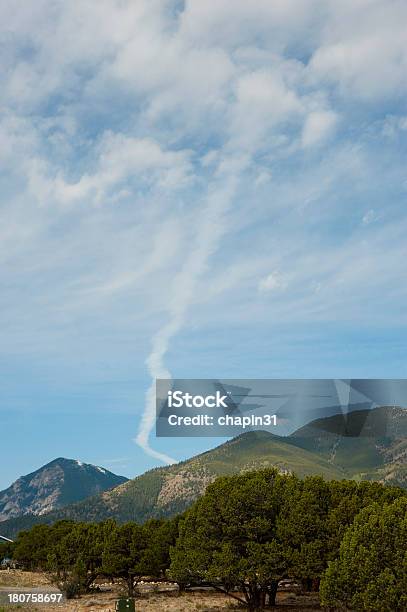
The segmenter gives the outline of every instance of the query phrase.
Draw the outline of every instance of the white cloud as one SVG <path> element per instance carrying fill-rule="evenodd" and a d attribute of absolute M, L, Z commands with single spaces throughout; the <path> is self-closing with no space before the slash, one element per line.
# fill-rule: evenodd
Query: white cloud
<path fill-rule="evenodd" d="M 329 111 L 316 111 L 308 114 L 303 127 L 301 141 L 302 139 L 302 146 L 306 148 L 317 145 L 324 141 L 333 134 L 338 118 L 336 113 Z"/>
<path fill-rule="evenodd" d="M 372 0 L 359 0 L 355 2 L 350 1 L 330 3 L 328 17 L 323 27 L 321 45 L 315 49 L 309 67 L 312 78 L 318 81 L 324 80 L 337 85 L 344 96 L 355 96 L 362 99 L 380 99 L 403 95 L 407 86 L 407 51 L 405 31 L 405 25 L 407 17 L 407 4 L 401 0 L 393 0 L 389 2 Z"/>
<path fill-rule="evenodd" d="M 287 41 L 296 40 L 296 37 L 314 21 L 322 2 L 311 0 L 256 0 L 250 3 L 243 0 L 234 0 L 232 14 L 229 0 L 210 0 L 206 2 L 199 2 L 195 0 L 186 0 L 185 9 L 181 17 L 181 32 L 189 41 L 198 41 L 198 44 L 209 44 L 233 49 L 240 46 L 255 46 L 259 44 L 259 39 L 274 50 L 281 51 L 287 45 Z"/>
<path fill-rule="evenodd" d="M 281 124 L 297 119 L 303 112 L 303 105 L 296 92 L 285 83 L 280 70 L 275 73 L 269 71 L 256 71 L 242 75 L 237 81 L 235 90 L 236 100 L 232 114 L 232 119 L 230 128 L 231 146 L 238 146 L 252 151 L 262 146 L 270 146 L 270 130 L 277 127 L 281 129 Z"/>
<path fill-rule="evenodd" d="M 88 202 L 100 203 L 105 199 L 109 200 L 114 189 L 118 193 L 122 185 L 129 181 L 135 181 L 140 191 L 147 186 L 169 191 L 186 187 L 192 179 L 193 171 L 189 151 L 164 151 L 156 141 L 149 138 L 135 138 L 119 133 L 106 132 L 96 148 L 97 162 L 95 171 L 85 172 L 76 182 L 68 182 L 59 168 L 53 177 L 54 168 L 52 164 L 40 159 L 33 159 L 28 164 L 28 177 L 31 194 L 40 201 L 65 204 L 87 199 Z M 121 195 L 126 196 L 131 192 L 123 190 Z"/>
<path fill-rule="evenodd" d="M 287 286 L 286 282 L 279 272 L 275 271 L 276 272 L 272 272 L 265 277 L 260 280 L 258 286 L 259 291 L 266 293 L 273 292 L 277 290 L 284 290 Z"/>
<path fill-rule="evenodd" d="M 259 171 L 255 179 L 255 185 L 256 187 L 260 187 L 269 183 L 272 178 L 272 175 L 270 171 L 262 170 L 264 169 L 259 169 Z"/>
<path fill-rule="evenodd" d="M 373 209 L 370 209 L 363 215 L 362 222 L 363 225 L 368 225 L 377 221 L 380 217 L 377 212 Z"/>

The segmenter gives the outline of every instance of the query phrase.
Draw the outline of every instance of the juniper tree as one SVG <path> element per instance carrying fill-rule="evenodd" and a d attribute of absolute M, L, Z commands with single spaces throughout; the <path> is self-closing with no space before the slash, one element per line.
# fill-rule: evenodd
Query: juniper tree
<path fill-rule="evenodd" d="M 220 478 L 207 488 L 205 495 L 195 504 L 180 523 L 180 535 L 171 555 L 170 575 L 183 584 L 199 581 L 209 582 L 216 588 L 245 603 L 251 610 L 263 607 L 267 594 L 270 598 L 270 603 L 274 603 L 278 580 L 286 574 L 287 569 L 284 551 L 276 535 L 277 520 L 286 490 L 295 485 L 297 479 L 292 476 L 281 476 L 274 470 L 263 470 L 242 475 Z M 235 587 L 242 593 L 242 597 L 236 594 Z"/>
<path fill-rule="evenodd" d="M 389 504 L 380 505 L 375 503 L 361 511 L 346 532 L 340 546 L 339 557 L 331 562 L 321 582 L 321 599 L 324 606 L 341 607 L 372 612 L 404 612 L 407 608 L 407 498 L 403 497 Z"/>

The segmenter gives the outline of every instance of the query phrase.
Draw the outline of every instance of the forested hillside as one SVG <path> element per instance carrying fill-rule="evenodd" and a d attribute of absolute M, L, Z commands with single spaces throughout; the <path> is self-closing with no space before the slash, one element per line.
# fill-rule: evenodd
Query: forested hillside
<path fill-rule="evenodd" d="M 3 535 L 13 536 L 21 529 L 40 522 L 50 523 L 56 520 L 67 518 L 76 520 L 99 521 L 110 518 L 123 522 L 130 520 L 144 521 L 150 518 L 169 517 L 183 511 L 205 492 L 207 486 L 219 476 L 230 475 L 260 468 L 275 467 L 282 473 L 294 473 L 298 476 L 320 475 L 327 479 L 340 480 L 344 478 L 359 480 L 374 480 L 383 483 L 407 487 L 407 411 L 400 408 L 385 407 L 367 411 L 358 411 L 344 415 L 337 415 L 314 421 L 287 437 L 281 437 L 265 432 L 247 432 L 207 452 L 175 465 L 153 469 L 113 489 L 39 517 L 28 516 L 0 523 Z"/>

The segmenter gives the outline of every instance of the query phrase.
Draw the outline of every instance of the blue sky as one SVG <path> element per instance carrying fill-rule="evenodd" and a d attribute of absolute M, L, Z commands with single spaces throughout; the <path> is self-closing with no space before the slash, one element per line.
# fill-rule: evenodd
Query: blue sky
<path fill-rule="evenodd" d="M 99 464 L 130 477 L 160 463 L 164 455 L 180 459 L 219 443 L 219 439 L 157 440 L 153 437 L 150 386 L 156 376 L 237 378 L 292 377 L 406 377 L 406 195 L 407 75 L 406 2 L 389 0 L 233 0 L 185 1 L 155 0 L 80 2 L 42 0 L 0 5 L 0 200 L 1 314 L 0 391 L 1 487 L 59 455 Z"/>

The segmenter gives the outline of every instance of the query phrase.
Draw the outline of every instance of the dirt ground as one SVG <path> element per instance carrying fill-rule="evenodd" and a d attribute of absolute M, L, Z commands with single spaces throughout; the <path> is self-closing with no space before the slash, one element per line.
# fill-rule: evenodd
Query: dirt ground
<path fill-rule="evenodd" d="M 49 586 L 49 581 L 46 575 L 41 573 L 18 570 L 0 570 L 0 587 L 9 586 L 14 587 L 36 587 Z"/>
<path fill-rule="evenodd" d="M 223 594 L 209 591 L 205 592 L 198 591 L 179 595 L 170 585 L 164 586 L 165 592 L 154 592 L 154 588 L 146 584 L 142 589 L 143 593 L 136 600 L 136 612 L 213 612 L 231 610 L 242 610 L 246 609 L 231 598 Z M 101 592 L 90 594 L 74 600 L 65 601 L 60 604 L 0 604 L 0 612 L 10 612 L 16 609 L 25 612 L 114 612 L 116 600 L 120 594 L 120 589 L 119 585 L 100 584 Z M 0 592 L 7 592 L 8 588 L 26 589 L 30 588 L 43 591 L 56 592 L 55 587 L 49 584 L 47 577 L 43 574 L 12 570 L 8 571 L 0 571 Z M 288 612 L 300 611 L 315 612 L 320 610 L 317 595 L 297 595 L 287 592 L 277 594 L 277 605 L 273 610 Z"/>

